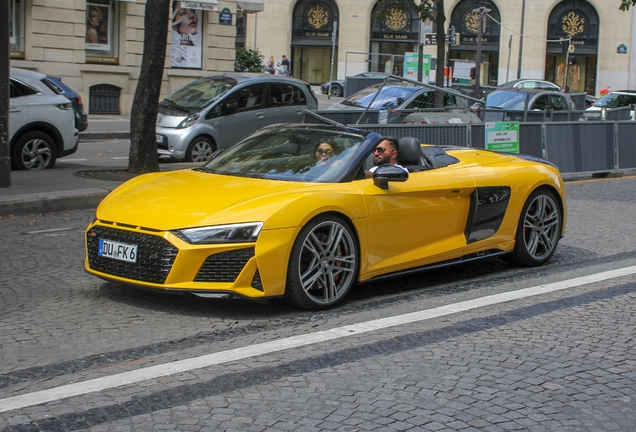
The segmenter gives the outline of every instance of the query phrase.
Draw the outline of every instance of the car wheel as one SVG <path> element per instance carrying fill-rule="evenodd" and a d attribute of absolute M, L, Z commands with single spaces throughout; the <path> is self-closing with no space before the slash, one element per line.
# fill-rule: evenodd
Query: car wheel
<path fill-rule="evenodd" d="M 204 162 L 209 161 L 215 151 L 215 147 L 213 143 L 210 139 L 203 137 L 196 137 L 191 143 L 187 151 L 186 156 L 186 162 Z"/>
<path fill-rule="evenodd" d="M 526 266 L 540 266 L 549 260 L 556 248 L 561 235 L 562 219 L 562 212 L 553 193 L 545 189 L 540 189 L 533 192 L 528 199 L 523 208 L 517 230 L 516 236 L 515 247 L 511 256 L 513 262 Z"/>
<path fill-rule="evenodd" d="M 343 92 L 343 90 L 341 86 L 337 84 L 332 84 L 331 89 L 331 96 L 338 97 L 342 96 Z"/>
<path fill-rule="evenodd" d="M 25 134 L 19 138 L 13 150 L 12 159 L 12 164 L 15 170 L 40 170 L 53 168 L 56 162 L 55 147 L 53 139 L 46 133 L 39 131 L 33 131 Z"/>
<path fill-rule="evenodd" d="M 345 221 L 336 216 L 324 216 L 315 219 L 306 225 L 299 234 L 294 244 L 290 258 L 285 296 L 290 302 L 299 307 L 314 310 L 327 308 L 335 305 L 345 297 L 357 279 L 359 263 L 359 255 L 357 242 L 351 229 Z"/>

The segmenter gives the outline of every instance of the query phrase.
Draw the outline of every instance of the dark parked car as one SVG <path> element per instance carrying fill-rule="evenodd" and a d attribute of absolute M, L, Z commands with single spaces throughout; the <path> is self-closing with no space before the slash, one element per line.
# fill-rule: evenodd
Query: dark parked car
<path fill-rule="evenodd" d="M 344 91 L 346 84 L 346 80 L 331 80 L 321 85 L 321 94 L 329 94 L 329 84 L 331 84 L 331 95 L 335 97 L 339 97 L 344 96 Z M 389 74 L 378 72 L 365 72 L 353 76 L 355 77 L 378 78 L 386 78 Z"/>
<path fill-rule="evenodd" d="M 511 112 L 518 111 L 548 111 L 552 112 L 561 111 L 575 111 L 574 103 L 568 94 L 556 91 L 547 91 L 538 89 L 520 88 L 507 88 L 497 90 L 487 95 L 485 103 L 475 103 L 471 110 L 483 119 L 482 111 L 485 109 L 490 112 L 498 111 L 498 110 Z"/>
<path fill-rule="evenodd" d="M 88 118 L 87 114 L 84 110 L 83 104 L 81 96 L 64 83 L 62 82 L 61 78 L 57 77 L 48 76 L 41 81 L 57 94 L 64 96 L 70 100 L 73 108 L 75 121 L 75 126 L 80 132 L 86 130 L 88 125 Z"/>

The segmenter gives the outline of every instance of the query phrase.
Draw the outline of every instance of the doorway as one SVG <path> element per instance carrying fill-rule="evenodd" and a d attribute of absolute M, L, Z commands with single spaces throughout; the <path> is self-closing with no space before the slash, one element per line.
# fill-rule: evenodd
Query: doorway
<path fill-rule="evenodd" d="M 293 48 L 293 59 L 292 72 L 293 76 L 314 85 L 319 85 L 329 81 L 330 76 L 331 58 L 331 47 L 319 47 L 297 46 Z M 338 53 L 336 47 L 334 55 L 334 61 L 332 77 L 336 79 L 338 75 L 337 64 Z"/>

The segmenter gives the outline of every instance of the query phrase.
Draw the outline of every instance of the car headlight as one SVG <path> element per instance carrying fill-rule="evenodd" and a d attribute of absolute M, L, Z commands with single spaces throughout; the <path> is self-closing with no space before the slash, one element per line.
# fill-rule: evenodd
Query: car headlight
<path fill-rule="evenodd" d="M 178 125 L 176 129 L 180 129 L 187 128 L 193 125 L 199 118 L 199 113 L 194 113 L 196 114 L 192 114 L 185 119 Z"/>
<path fill-rule="evenodd" d="M 253 242 L 257 240 L 263 226 L 263 222 L 254 222 L 252 223 L 247 223 L 224 225 L 177 230 L 178 236 L 189 243 L 198 244 L 222 243 L 235 242 Z"/>
<path fill-rule="evenodd" d="M 65 103 L 61 104 L 57 104 L 56 107 L 62 110 L 71 110 L 72 108 L 72 107 L 71 103 Z"/>

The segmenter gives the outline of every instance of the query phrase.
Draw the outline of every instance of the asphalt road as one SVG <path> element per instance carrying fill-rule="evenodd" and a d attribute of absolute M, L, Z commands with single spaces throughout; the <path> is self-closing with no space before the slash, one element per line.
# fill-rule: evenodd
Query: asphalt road
<path fill-rule="evenodd" d="M 568 229 L 549 265 L 536 269 L 517 268 L 495 259 L 358 286 L 340 308 L 322 312 L 298 311 L 280 299 L 262 303 L 216 300 L 141 291 L 105 282 L 83 272 L 83 231 L 93 216 L 92 210 L 0 218 L 0 431 L 26 431 L 89 430 L 93 431 L 218 430 L 254 431 L 373 430 L 536 430 L 563 431 L 633 430 L 636 419 L 636 386 L 634 345 L 636 294 L 636 224 L 633 217 L 636 194 L 636 177 L 569 182 L 566 187 L 569 209 Z"/>

